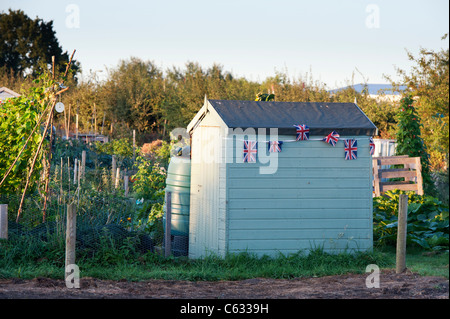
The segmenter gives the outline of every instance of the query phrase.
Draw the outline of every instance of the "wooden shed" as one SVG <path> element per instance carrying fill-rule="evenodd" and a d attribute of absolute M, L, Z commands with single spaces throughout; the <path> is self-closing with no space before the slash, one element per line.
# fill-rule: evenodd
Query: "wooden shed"
<path fill-rule="evenodd" d="M 191 135 L 191 173 L 189 239 L 189 258 L 197 258 L 212 254 L 223 256 L 228 253 L 246 252 L 273 256 L 320 248 L 328 252 L 335 252 L 373 249 L 372 217 L 372 163 L 371 156 L 372 137 L 377 129 L 355 103 L 322 103 L 209 100 L 205 99 L 204 105 L 186 128 Z"/>

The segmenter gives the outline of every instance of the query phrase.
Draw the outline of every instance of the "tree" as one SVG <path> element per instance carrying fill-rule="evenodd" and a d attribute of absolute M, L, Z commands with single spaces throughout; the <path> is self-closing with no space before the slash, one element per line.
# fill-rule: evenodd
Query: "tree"
<path fill-rule="evenodd" d="M 429 157 L 426 146 L 421 136 L 421 129 L 422 125 L 418 114 L 415 107 L 413 106 L 414 100 L 410 95 L 406 95 L 401 101 L 400 112 L 398 116 L 398 129 L 396 135 L 397 143 L 397 147 L 396 151 L 397 155 L 407 155 L 411 157 L 420 157 L 421 159 L 422 173 L 425 193 L 430 194 L 433 189 L 433 182 L 430 175 L 430 170 Z"/>
<path fill-rule="evenodd" d="M 8 13 L 0 13 L 0 67 L 23 77 L 29 75 L 35 76 L 52 65 L 52 56 L 55 56 L 55 71 L 63 73 L 66 67 L 66 63 L 69 59 L 69 53 L 63 51 L 58 42 L 53 26 L 53 21 L 45 22 L 41 19 L 37 18 L 33 20 L 20 10 L 14 11 L 10 9 Z M 80 69 L 79 63 L 74 60 L 72 65 L 72 69 L 74 76 Z"/>
<path fill-rule="evenodd" d="M 415 104 L 418 114 L 422 120 L 422 135 L 430 153 L 430 163 L 433 169 L 442 169 L 445 165 L 449 152 L 449 48 L 437 52 L 421 48 L 418 58 L 414 56 L 408 51 L 408 58 L 415 63 L 410 72 L 400 69 L 396 71 L 403 77 L 402 82 L 407 85 L 416 102 Z M 443 41 L 448 37 L 444 34 Z"/>
<path fill-rule="evenodd" d="M 160 107 L 163 99 L 164 93 L 162 73 L 153 62 L 143 61 L 138 58 L 133 57 L 129 60 L 122 60 L 117 68 L 114 69 L 110 72 L 108 81 L 104 85 L 102 95 L 109 109 L 107 111 L 113 123 L 124 123 L 130 128 L 135 128 L 140 132 L 149 132 L 159 128 L 160 124 L 161 111 Z"/>

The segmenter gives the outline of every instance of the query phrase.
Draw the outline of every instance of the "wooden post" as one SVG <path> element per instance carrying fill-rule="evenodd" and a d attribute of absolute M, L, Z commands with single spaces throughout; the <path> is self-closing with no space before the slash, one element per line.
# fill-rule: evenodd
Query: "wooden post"
<path fill-rule="evenodd" d="M 73 184 L 76 185 L 77 183 L 77 179 L 78 165 L 78 161 L 75 157 L 74 164 L 74 171 Z"/>
<path fill-rule="evenodd" d="M 169 257 L 171 254 L 171 192 L 167 192 L 166 212 L 165 225 L 165 257 Z"/>
<path fill-rule="evenodd" d="M 124 184 L 125 196 L 128 196 L 129 188 L 129 178 L 126 174 L 124 177 Z"/>
<path fill-rule="evenodd" d="M 379 174 L 378 161 L 377 159 L 373 159 L 372 161 L 373 171 L 373 185 L 375 196 L 376 197 L 380 196 L 381 193 L 380 188 L 380 179 Z"/>
<path fill-rule="evenodd" d="M 8 209 L 8 205 L 6 204 L 0 204 L 0 239 L 8 239 L 8 215 L 7 211 Z"/>
<path fill-rule="evenodd" d="M 399 198 L 398 224 L 397 234 L 396 267 L 396 273 L 398 274 L 403 272 L 406 268 L 406 245 L 407 223 L 408 201 L 408 195 L 402 193 Z"/>
<path fill-rule="evenodd" d="M 415 159 L 416 177 L 416 182 L 418 186 L 418 195 L 424 195 L 423 186 L 422 167 L 420 157 L 416 157 Z"/>
<path fill-rule="evenodd" d="M 86 158 L 86 151 L 82 151 L 82 155 L 81 168 L 81 175 L 83 178 L 84 180 L 85 176 L 85 172 Z"/>
<path fill-rule="evenodd" d="M 71 105 L 69 102 L 68 116 L 67 131 L 67 140 L 69 139 L 70 133 L 70 125 L 71 109 Z"/>
<path fill-rule="evenodd" d="M 61 158 L 60 176 L 61 180 L 60 181 L 60 199 L 59 203 L 61 204 L 63 196 L 63 159 L 61 156 L 60 160 Z"/>
<path fill-rule="evenodd" d="M 65 265 L 66 269 L 68 265 L 75 264 L 75 255 L 76 233 L 76 209 L 74 204 L 68 204 L 67 207 L 67 216 L 66 239 L 66 246 Z"/>
<path fill-rule="evenodd" d="M 77 183 L 79 187 L 80 185 L 82 170 L 82 166 L 79 160 L 78 162 L 78 167 L 77 180 L 78 178 Z"/>
<path fill-rule="evenodd" d="M 117 189 L 119 186 L 120 172 L 120 168 L 118 167 L 116 172 L 115 181 L 115 188 Z"/>
<path fill-rule="evenodd" d="M 116 156 L 114 155 L 112 155 L 112 171 L 111 184 L 112 186 L 115 181 L 116 167 Z"/>
<path fill-rule="evenodd" d="M 78 141 L 78 112 L 77 110 L 76 119 L 76 138 Z"/>

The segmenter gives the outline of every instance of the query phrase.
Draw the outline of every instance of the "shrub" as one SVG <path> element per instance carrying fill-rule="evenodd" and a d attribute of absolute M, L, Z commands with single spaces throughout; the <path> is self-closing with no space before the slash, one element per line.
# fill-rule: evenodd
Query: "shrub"
<path fill-rule="evenodd" d="M 436 198 L 429 196 L 424 196 L 409 192 L 408 207 L 407 230 L 407 244 L 412 245 L 417 245 L 425 249 L 440 250 L 448 249 L 449 243 L 449 208 Z M 406 193 L 399 190 L 385 192 L 385 196 L 378 197 L 374 199 L 374 240 L 376 244 L 383 245 L 395 244 L 397 236 L 398 210 L 399 195 Z"/>

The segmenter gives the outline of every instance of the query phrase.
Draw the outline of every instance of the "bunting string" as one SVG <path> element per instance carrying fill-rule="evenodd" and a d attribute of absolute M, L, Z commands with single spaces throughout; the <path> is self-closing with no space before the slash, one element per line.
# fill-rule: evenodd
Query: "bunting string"
<path fill-rule="evenodd" d="M 251 141 L 247 139 L 236 139 L 236 141 L 240 141 L 244 143 L 244 154 L 243 158 L 244 162 L 256 162 L 256 160 L 258 149 L 258 143 L 268 143 L 267 148 L 268 152 L 281 152 L 283 143 L 288 143 L 306 141 L 322 141 L 329 144 L 334 147 L 341 140 L 344 142 L 344 156 L 345 160 L 357 160 L 357 140 L 355 139 L 340 139 L 340 135 L 335 131 L 333 131 L 325 137 L 321 138 L 310 138 L 309 134 L 310 132 L 309 127 L 304 124 L 300 125 L 293 125 L 296 130 L 296 139 L 291 139 L 280 141 L 268 140 L 260 141 L 262 140 L 255 141 Z M 369 138 L 369 151 L 370 155 L 373 155 L 375 150 L 375 145 L 372 137 Z M 226 140 L 233 140 L 235 139 L 227 136 Z"/>

